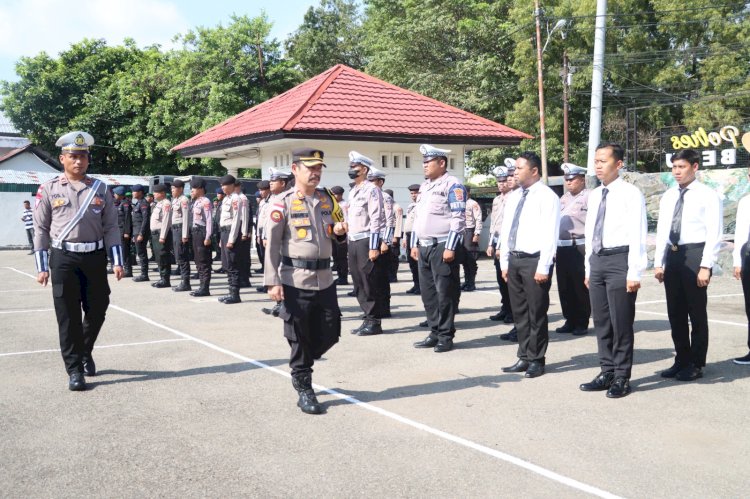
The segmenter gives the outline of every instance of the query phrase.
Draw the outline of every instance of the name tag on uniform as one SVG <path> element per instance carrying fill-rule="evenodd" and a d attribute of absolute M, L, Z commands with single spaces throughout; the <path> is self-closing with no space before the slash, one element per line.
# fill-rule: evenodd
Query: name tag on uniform
<path fill-rule="evenodd" d="M 309 218 L 295 218 L 291 219 L 291 225 L 294 227 L 308 227 L 312 224 L 311 223 Z"/>
<path fill-rule="evenodd" d="M 51 203 L 53 208 L 57 208 L 65 205 L 69 202 L 66 198 L 54 198 Z"/>

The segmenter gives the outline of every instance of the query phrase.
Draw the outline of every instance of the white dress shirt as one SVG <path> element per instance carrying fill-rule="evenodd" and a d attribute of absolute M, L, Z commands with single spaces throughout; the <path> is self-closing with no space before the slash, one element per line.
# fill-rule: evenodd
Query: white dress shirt
<path fill-rule="evenodd" d="M 734 249 L 732 254 L 733 258 L 733 267 L 742 267 L 742 257 L 741 252 L 742 248 L 748 241 L 750 234 L 750 195 L 746 195 L 739 201 L 736 214 L 736 223 L 734 241 Z"/>
<path fill-rule="evenodd" d="M 627 281 L 640 281 L 642 272 L 647 267 L 646 238 L 647 229 L 645 199 L 643 195 L 639 189 L 618 177 L 606 187 L 608 191 L 602 238 L 602 247 L 606 249 L 624 246 L 629 246 Z M 589 194 L 588 208 L 585 226 L 585 277 L 590 277 L 590 258 L 592 253 L 594 229 L 604 186 L 599 186 Z"/>
<path fill-rule="evenodd" d="M 679 245 L 706 242 L 700 265 L 702 267 L 711 268 L 717 259 L 723 231 L 723 215 L 722 202 L 717 193 L 710 188 L 695 180 L 686 187 L 687 191 L 684 195 Z M 667 245 L 672 245 L 669 238 L 676 204 L 680 196 L 679 186 L 674 186 L 666 191 L 660 200 L 654 259 L 654 267 L 663 267 L 665 262 L 665 252 Z"/>
<path fill-rule="evenodd" d="M 539 260 L 536 273 L 548 274 L 557 250 L 560 216 L 560 204 L 558 196 L 548 187 L 539 180 L 528 188 L 528 192 L 520 216 L 517 231 L 514 251 L 529 253 L 540 253 Z M 517 206 L 522 197 L 523 189 L 519 188 L 509 194 L 503 210 L 502 223 L 500 239 L 500 264 L 503 271 L 508 270 L 508 259 L 509 251 L 508 242 Z"/>

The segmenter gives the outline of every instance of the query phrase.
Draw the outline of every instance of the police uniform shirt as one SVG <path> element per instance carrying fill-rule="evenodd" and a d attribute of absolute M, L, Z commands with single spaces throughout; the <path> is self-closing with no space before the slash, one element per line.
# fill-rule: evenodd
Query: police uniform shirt
<path fill-rule="evenodd" d="M 323 290 L 333 285 L 333 274 L 329 266 L 316 270 L 302 269 L 282 264 L 282 257 L 307 260 L 326 260 L 332 257 L 332 245 L 329 240 L 337 238 L 333 232 L 334 221 L 332 216 L 333 201 L 324 189 L 317 189 L 312 196 L 305 196 L 302 192 L 291 190 L 281 193 L 271 204 L 266 228 L 268 242 L 265 260 L 264 286 L 286 285 L 307 290 Z"/>
<path fill-rule="evenodd" d="M 263 239 L 265 238 L 263 233 L 264 231 L 264 226 L 266 219 L 266 213 L 268 209 L 270 196 L 266 196 L 265 198 L 261 198 L 258 204 L 258 209 L 256 217 L 256 234 L 258 238 Z"/>
<path fill-rule="evenodd" d="M 53 241 L 57 240 L 70 221 L 74 219 L 82 204 L 88 197 L 97 181 L 86 175 L 81 182 L 71 181 L 63 174 L 40 185 L 37 192 L 33 214 L 34 226 L 34 250 L 45 254 L 37 256 L 37 270 L 45 273 L 48 269 L 46 254 Z M 117 223 L 117 214 L 112 195 L 108 191 L 105 183 L 99 182 L 96 194 L 92 198 L 80 221 L 75 225 L 65 238 L 65 242 L 78 243 L 88 243 L 102 240 L 115 265 L 122 265 L 120 233 Z"/>
<path fill-rule="evenodd" d="M 521 212 L 517 229 L 515 246 L 514 251 L 532 254 L 539 252 L 539 259 L 536 272 L 540 274 L 548 274 L 557 250 L 560 216 L 560 204 L 558 196 L 547 186 L 538 180 L 528 188 L 528 193 Z M 508 270 L 508 261 L 509 251 L 508 242 L 517 206 L 522 198 L 524 189 L 520 188 L 511 192 L 505 205 L 503 215 L 504 222 L 501 231 L 501 243 L 500 264 L 503 271 Z"/>
<path fill-rule="evenodd" d="M 720 247 L 723 230 L 723 219 L 722 202 L 717 193 L 697 180 L 693 180 L 686 188 L 683 200 L 679 245 L 698 243 L 705 243 L 700 265 L 710 269 L 716 261 Z M 654 267 L 663 267 L 665 262 L 665 251 L 671 243 L 669 238 L 675 207 L 680 195 L 679 186 L 676 185 L 666 191 L 660 200 L 654 257 Z"/>
<path fill-rule="evenodd" d="M 151 208 L 149 203 L 143 198 L 139 199 L 134 199 L 132 204 L 133 212 L 138 212 L 139 216 L 134 218 L 140 219 L 141 224 L 137 225 L 134 220 L 133 235 L 134 237 L 139 235 L 144 236 L 146 231 L 148 231 L 150 226 L 150 212 Z"/>
<path fill-rule="evenodd" d="M 734 241 L 734 247 L 732 255 L 733 259 L 733 267 L 742 267 L 742 248 L 747 243 L 750 238 L 750 195 L 746 195 L 739 201 L 736 214 L 736 219 Z"/>
<path fill-rule="evenodd" d="M 405 233 L 411 233 L 413 230 L 414 220 L 416 216 L 416 210 L 417 202 L 412 202 L 407 206 L 406 217 L 404 224 L 403 229 Z"/>
<path fill-rule="evenodd" d="M 204 240 L 210 239 L 214 231 L 213 227 L 212 204 L 210 200 L 207 197 L 203 196 L 194 201 L 192 209 L 192 227 L 199 227 L 197 226 L 205 227 L 206 232 Z"/>
<path fill-rule="evenodd" d="M 240 205 L 240 230 L 242 237 L 248 237 L 250 227 L 249 223 L 250 215 L 250 210 L 249 201 L 247 197 L 244 193 L 240 192 L 241 193 L 234 194 L 239 197 Z"/>
<path fill-rule="evenodd" d="M 448 237 L 445 248 L 449 250 L 455 250 L 464 233 L 465 225 L 466 191 L 460 181 L 455 177 L 445 172 L 441 177 L 434 179 L 427 179 L 421 185 L 415 208 L 416 213 L 410 247 L 416 247 L 419 238 L 441 238 Z"/>
<path fill-rule="evenodd" d="M 348 204 L 348 218 L 349 234 L 370 233 L 370 239 L 369 249 L 374 250 L 379 249 L 380 243 L 380 235 L 385 226 L 385 215 L 383 198 L 383 194 L 380 189 L 369 181 L 364 181 L 359 184 L 354 186 L 350 192 Z"/>
<path fill-rule="evenodd" d="M 159 232 L 159 240 L 165 240 L 171 228 L 171 202 L 166 198 L 165 198 L 158 202 L 157 202 L 152 211 L 150 222 L 150 229 L 153 235 L 154 233 Z"/>
<path fill-rule="evenodd" d="M 490 236 L 489 245 L 492 247 L 497 248 L 499 244 L 504 212 L 504 207 L 511 192 L 502 193 L 495 197 L 492 207 L 490 227 Z"/>
<path fill-rule="evenodd" d="M 480 235 L 482 228 L 482 212 L 481 207 L 478 202 L 470 198 L 466 202 L 466 228 L 474 228 L 474 235 Z"/>
<path fill-rule="evenodd" d="M 387 192 L 382 192 L 384 213 L 385 217 L 385 227 L 381 232 L 381 234 L 385 243 L 390 244 L 394 236 L 396 221 L 393 198 Z"/>
<path fill-rule="evenodd" d="M 220 220 L 219 224 L 221 228 L 229 228 L 229 232 L 228 241 L 235 241 L 239 233 L 241 217 L 240 212 L 240 202 L 239 197 L 233 193 L 223 198 L 221 208 Z"/>
<path fill-rule="evenodd" d="M 559 237 L 560 240 L 583 240 L 585 236 L 585 224 L 587 213 L 589 190 L 585 188 L 575 196 L 568 190 L 560 199 L 561 214 L 560 218 Z"/>
<path fill-rule="evenodd" d="M 395 226 L 393 236 L 393 238 L 399 238 L 403 237 L 403 210 L 400 205 L 394 202 L 393 204 L 393 208 L 395 219 Z"/>
<path fill-rule="evenodd" d="M 647 264 L 646 241 L 646 233 L 647 229 L 645 200 L 640 190 L 618 177 L 606 187 L 608 191 L 602 238 L 602 248 L 611 248 L 625 246 L 629 246 L 627 281 L 640 281 L 641 275 Z M 588 279 L 590 275 L 590 258 L 592 251 L 594 229 L 604 186 L 602 185 L 590 192 L 589 196 L 587 216 L 585 224 L 585 244 L 586 248 L 585 261 L 585 274 Z"/>
<path fill-rule="evenodd" d="M 171 218 L 171 224 L 174 225 L 182 224 L 181 231 L 181 238 L 188 238 L 189 228 L 189 202 L 187 197 L 183 194 L 176 199 L 174 199 L 171 205 L 172 209 Z"/>

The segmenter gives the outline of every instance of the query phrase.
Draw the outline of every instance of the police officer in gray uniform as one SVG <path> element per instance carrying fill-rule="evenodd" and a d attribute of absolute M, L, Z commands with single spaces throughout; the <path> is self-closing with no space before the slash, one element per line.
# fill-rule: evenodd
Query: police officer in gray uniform
<path fill-rule="evenodd" d="M 86 132 L 76 131 L 62 136 L 55 144 L 62 149 L 59 160 L 65 170 L 62 174 L 42 184 L 37 191 L 33 216 L 35 232 L 34 242 L 37 281 L 45 287 L 51 277 L 54 305 L 58 323 L 60 348 L 69 378 L 68 390 L 79 391 L 87 389 L 84 374 L 93 376 L 97 373 L 92 351 L 105 318 L 110 292 L 106 271 L 108 253 L 113 265 L 113 273 L 118 281 L 123 277 L 123 258 L 117 222 L 117 214 L 112 197 L 105 184 L 86 175 L 89 162 L 89 147 L 95 143 L 93 137 Z"/>
<path fill-rule="evenodd" d="M 457 178 L 447 173 L 447 154 L 451 151 L 424 144 L 420 148 L 423 158 L 423 167 L 426 179 L 420 187 L 413 230 L 410 243 L 412 258 L 418 260 L 421 294 L 431 334 L 423 340 L 414 344 L 415 348 L 433 348 L 435 352 L 446 352 L 452 349 L 455 332 L 454 321 L 460 290 L 459 262 L 463 259 L 461 240 L 465 226 L 466 189 Z"/>
<path fill-rule="evenodd" d="M 159 288 L 166 288 L 170 287 L 171 266 L 172 256 L 172 234 L 170 229 L 171 223 L 171 204 L 166 195 L 167 187 L 163 184 L 157 184 L 153 188 L 156 204 L 152 210 L 150 219 L 151 241 L 155 259 L 158 266 L 160 276 L 160 280 L 152 284 L 152 287 Z"/>
<path fill-rule="evenodd" d="M 172 288 L 173 292 L 191 291 L 190 276 L 190 221 L 189 217 L 190 209 L 190 204 L 188 199 L 184 192 L 184 182 L 179 179 L 175 179 L 172 184 L 171 188 L 172 198 L 171 206 L 172 210 L 171 217 L 171 228 L 174 254 L 181 278 L 181 283 L 177 286 Z"/>
<path fill-rule="evenodd" d="M 284 334 L 291 348 L 290 365 L 293 386 L 300 396 L 297 404 L 304 413 L 317 414 L 324 412 L 312 389 L 312 376 L 314 360 L 318 359 L 338 341 L 340 336 L 340 312 L 330 264 L 331 252 L 330 239 L 339 240 L 345 235 L 345 226 L 339 221 L 344 219 L 334 199 L 326 190 L 317 188 L 321 178 L 324 153 L 315 149 L 298 149 L 293 152 L 292 170 L 296 180 L 295 188 L 284 192 L 272 202 L 269 214 L 264 282 L 269 288 L 269 295 L 272 300 L 284 302 L 279 315 L 284 321 Z"/>
<path fill-rule="evenodd" d="M 133 243 L 135 245 L 140 274 L 132 279 L 136 282 L 140 282 L 149 281 L 148 272 L 148 256 L 147 247 L 150 237 L 150 224 L 151 208 L 149 203 L 144 196 L 144 186 L 137 184 L 131 187 L 132 196 L 133 200 L 132 205 L 132 221 L 133 229 L 132 233 Z"/>
<path fill-rule="evenodd" d="M 212 204 L 205 195 L 205 180 L 195 177 L 191 182 L 191 199 L 193 200 L 191 230 L 193 253 L 200 284 L 199 289 L 195 291 L 191 291 L 189 295 L 198 297 L 210 295 L 211 265 L 211 246 L 212 236 L 215 229 L 213 222 Z"/>
<path fill-rule="evenodd" d="M 381 240 L 380 249 L 381 255 L 375 263 L 375 271 L 377 274 L 377 283 L 374 289 L 376 290 L 376 299 L 379 303 L 381 312 L 379 318 L 391 318 L 390 305 L 391 290 L 390 286 L 391 248 L 393 238 L 395 231 L 395 218 L 394 201 L 391 195 L 383 190 L 386 174 L 384 172 L 372 167 L 368 173 L 367 177 L 369 182 L 373 183 L 381 192 L 383 200 L 383 205 L 385 221 L 385 225 L 381 230 Z"/>
<path fill-rule="evenodd" d="M 130 257 L 131 253 L 132 217 L 132 209 L 131 204 L 125 195 L 125 188 L 121 185 L 112 190 L 115 197 L 115 205 L 117 209 L 118 221 L 118 227 L 121 237 L 121 244 L 124 260 L 123 264 L 124 268 L 124 273 L 123 277 L 132 277 L 132 269 Z"/>
<path fill-rule="evenodd" d="M 401 245 L 406 249 L 407 259 L 412 277 L 413 287 L 406 291 L 407 294 L 413 294 L 417 295 L 421 293 L 419 283 L 418 264 L 417 260 L 413 259 L 410 252 L 409 243 L 413 229 L 414 221 L 416 214 L 416 200 L 421 186 L 417 184 L 413 184 L 408 187 L 412 201 L 407 207 L 406 215 L 403 228 L 404 230 L 404 237 Z"/>
<path fill-rule="evenodd" d="M 219 298 L 220 302 L 227 304 L 240 303 L 239 289 L 240 285 L 238 263 L 238 252 L 241 248 L 240 242 L 241 236 L 241 209 L 239 196 L 234 193 L 235 177 L 231 175 L 225 175 L 220 181 L 225 197 L 222 202 L 221 207 L 220 223 L 222 252 L 222 267 L 226 270 L 229 289 L 229 293 Z"/>

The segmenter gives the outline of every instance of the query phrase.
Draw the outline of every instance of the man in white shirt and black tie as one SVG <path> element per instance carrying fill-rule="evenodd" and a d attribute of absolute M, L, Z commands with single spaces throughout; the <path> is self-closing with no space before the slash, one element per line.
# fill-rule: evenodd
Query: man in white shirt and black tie
<path fill-rule="evenodd" d="M 556 252 L 560 217 L 560 205 L 558 196 L 541 181 L 541 160 L 534 152 L 524 152 L 516 160 L 515 178 L 520 187 L 510 195 L 505 206 L 501 231 L 500 262 L 503 278 L 507 280 L 518 339 L 518 361 L 512 366 L 502 368 L 503 372 L 526 372 L 525 377 L 534 378 L 544 374 L 545 356 L 548 343 L 548 315 L 551 266 Z"/>
<path fill-rule="evenodd" d="M 705 365 L 708 345 L 707 290 L 711 276 L 711 269 L 717 258 L 723 231 L 723 219 L 722 202 L 717 193 L 695 179 L 701 158 L 696 150 L 684 149 L 677 152 L 671 159 L 673 176 L 677 184 L 666 191 L 661 198 L 654 256 L 654 273 L 657 280 L 665 285 L 668 313 L 676 355 L 674 365 L 660 374 L 665 378 L 675 378 L 682 381 L 691 381 L 702 377 L 702 369 Z"/>
<path fill-rule="evenodd" d="M 644 197 L 638 188 L 619 178 L 619 172 L 623 165 L 623 148 L 618 144 L 609 143 L 598 146 L 595 156 L 596 177 L 603 183 L 589 194 L 588 208 L 585 226 L 585 284 L 589 289 L 594 327 L 597 338 L 601 372 L 593 381 L 579 385 L 582 391 L 606 391 L 607 398 L 619 398 L 628 395 L 631 390 L 629 382 L 632 367 L 633 355 L 635 303 L 642 273 L 646 266 L 646 213 Z"/>
<path fill-rule="evenodd" d="M 737 208 L 736 217 L 733 258 L 734 275 L 735 279 L 741 280 L 744 298 L 746 315 L 748 319 L 748 339 L 747 346 L 750 351 L 750 243 L 750 200 L 750 195 L 745 195 L 739 202 Z M 750 365 L 750 352 L 747 355 L 733 359 L 734 363 L 740 365 Z M 750 169 L 748 175 L 750 178 Z"/>

